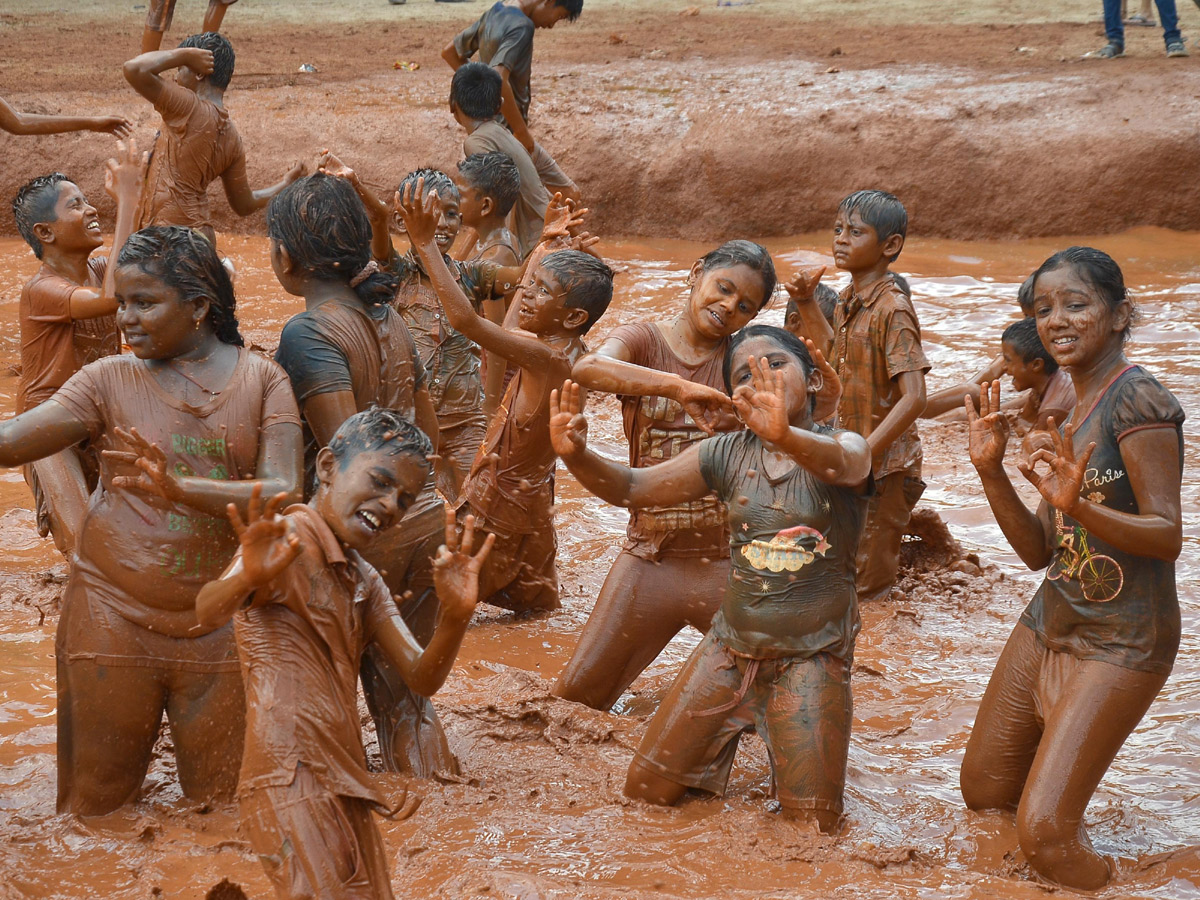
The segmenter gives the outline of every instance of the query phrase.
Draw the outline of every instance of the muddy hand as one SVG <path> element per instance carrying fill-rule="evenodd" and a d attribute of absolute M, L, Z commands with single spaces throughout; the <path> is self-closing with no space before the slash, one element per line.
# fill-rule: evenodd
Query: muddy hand
<path fill-rule="evenodd" d="M 283 180 L 287 185 L 306 175 L 307 173 L 307 164 L 302 160 L 295 163 L 288 171 L 285 175 Z"/>
<path fill-rule="evenodd" d="M 557 455 L 565 459 L 581 454 L 586 450 L 588 424 L 583 412 L 583 404 L 581 386 L 569 379 L 563 382 L 562 390 L 552 390 L 550 400 L 550 410 L 551 416 L 549 425 L 552 447 Z"/>
<path fill-rule="evenodd" d="M 414 185 L 410 183 L 404 186 L 403 192 L 397 191 L 394 197 L 395 210 L 400 214 L 410 239 L 414 246 L 434 242 L 439 216 L 439 199 L 435 191 L 425 192 L 425 182 L 422 176 Z"/>
<path fill-rule="evenodd" d="M 816 371 L 820 373 L 822 378 L 821 386 L 816 395 L 816 402 L 813 412 L 814 421 L 823 421 L 836 413 L 843 390 L 843 384 L 835 368 L 829 363 L 824 354 L 811 339 L 805 338 L 804 340 L 812 358 Z"/>
<path fill-rule="evenodd" d="M 134 124 L 123 116 L 106 116 L 98 118 L 92 130 L 101 133 L 108 133 L 120 139 L 128 139 L 133 132 Z"/>
<path fill-rule="evenodd" d="M 107 160 L 105 174 L 105 191 L 114 199 L 118 199 L 120 195 L 135 196 L 140 188 L 142 175 L 148 162 L 149 153 L 139 153 L 134 139 L 118 141 L 118 149 L 116 157 Z"/>
<path fill-rule="evenodd" d="M 751 385 L 742 385 L 735 389 L 732 400 L 740 419 L 762 440 L 769 443 L 777 443 L 785 438 L 790 428 L 786 403 L 786 393 L 781 372 L 771 370 L 765 359 L 749 357 Z"/>
<path fill-rule="evenodd" d="M 798 303 L 810 301 L 814 298 L 816 289 L 827 268 L 823 265 L 801 267 L 789 282 L 784 282 L 783 286 L 791 298 Z"/>
<path fill-rule="evenodd" d="M 241 546 L 243 571 L 245 579 L 256 586 L 266 584 L 282 572 L 297 558 L 302 548 L 299 537 L 292 529 L 286 519 L 277 514 L 279 507 L 289 499 L 286 492 L 279 493 L 262 503 L 262 485 L 257 483 L 252 489 L 245 521 L 241 516 L 235 504 L 231 503 L 226 506 L 228 518 Z"/>
<path fill-rule="evenodd" d="M 686 381 L 682 386 L 677 399 L 684 410 L 700 428 L 710 435 L 723 428 L 734 410 L 733 402 L 726 394 L 708 386 Z"/>
<path fill-rule="evenodd" d="M 175 58 L 182 60 L 180 64 L 186 67 L 199 76 L 209 76 L 214 70 L 214 53 L 210 50 L 194 47 L 179 49 L 180 56 Z"/>
<path fill-rule="evenodd" d="M 184 492 L 177 477 L 170 470 L 165 452 L 157 445 L 145 440 L 134 427 L 126 431 L 118 426 L 113 429 L 113 434 L 131 449 L 127 451 L 102 450 L 102 456 L 111 463 L 130 465 L 141 471 L 136 475 L 115 476 L 112 481 L 114 487 L 140 492 L 160 497 L 171 502 L 183 502 Z"/>
<path fill-rule="evenodd" d="M 1005 450 L 1010 432 L 1010 423 L 1000 409 L 1000 381 L 981 383 L 980 398 L 980 409 L 977 414 L 970 394 L 963 397 L 969 429 L 969 456 L 977 470 L 1002 470 Z"/>
<path fill-rule="evenodd" d="M 1048 422 L 1052 449 L 1043 448 L 1033 451 L 1027 459 L 1019 460 L 1018 467 L 1024 477 L 1032 483 L 1050 506 L 1069 515 L 1079 502 L 1088 462 L 1096 446 L 1095 442 L 1090 443 L 1081 457 L 1076 458 L 1073 444 L 1074 426 L 1069 424 L 1060 434 L 1052 417 Z M 1044 475 L 1037 472 L 1035 467 L 1040 461 L 1048 465 L 1048 472 Z"/>
<path fill-rule="evenodd" d="M 443 612 L 461 620 L 470 618 L 478 601 L 478 586 L 479 574 L 495 543 L 495 534 L 488 534 L 477 552 L 473 553 L 476 540 L 476 521 L 474 515 L 465 516 L 460 540 L 454 508 L 448 502 L 445 506 L 445 542 L 439 549 L 432 564 L 436 592 Z"/>
<path fill-rule="evenodd" d="M 356 172 L 338 158 L 328 149 L 324 149 L 318 157 L 317 166 L 318 171 L 331 176 L 345 179 L 353 185 L 357 183 L 358 179 Z"/>

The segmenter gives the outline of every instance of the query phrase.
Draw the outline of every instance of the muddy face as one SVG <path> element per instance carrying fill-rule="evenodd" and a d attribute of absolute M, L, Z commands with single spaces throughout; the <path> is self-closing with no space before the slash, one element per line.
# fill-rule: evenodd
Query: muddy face
<path fill-rule="evenodd" d="M 1004 371 L 1012 380 L 1013 390 L 1018 392 L 1032 388 L 1038 383 L 1042 370 L 1041 360 L 1036 360 L 1025 361 L 1010 343 L 1004 342 L 1002 346 L 1002 356 L 1004 363 Z"/>
<path fill-rule="evenodd" d="M 820 387 L 819 376 L 811 377 L 811 373 L 806 373 L 800 360 L 770 337 L 757 336 L 743 341 L 736 349 L 737 358 L 730 370 L 730 385 L 732 390 L 752 384 L 750 358 L 765 359 L 768 371 L 782 375 L 789 420 L 796 427 L 807 427 L 811 422 L 811 396 Z"/>
<path fill-rule="evenodd" d="M 342 462 L 338 461 L 327 448 L 318 456 L 317 467 L 321 487 L 313 502 L 318 511 L 342 544 L 353 549 L 363 549 L 379 534 L 390 528 L 401 518 L 423 486 L 428 473 L 428 462 L 409 453 L 392 453 L 385 449 L 359 452 Z"/>
<path fill-rule="evenodd" d="M 544 334 L 560 327 L 567 312 L 565 305 L 566 290 L 552 273 L 540 265 L 534 275 L 530 286 L 519 290 L 517 299 L 513 302 L 519 303 L 518 322 L 520 328 L 533 334 Z"/>
<path fill-rule="evenodd" d="M 875 229 L 862 221 L 861 217 L 856 211 L 848 215 L 843 211 L 839 211 L 834 226 L 833 255 L 835 263 L 839 269 L 854 272 L 866 270 L 877 264 L 881 257 L 882 246 Z"/>
<path fill-rule="evenodd" d="M 687 318 L 697 332 L 710 340 L 720 341 L 737 331 L 755 317 L 765 302 L 763 278 L 760 273 L 745 265 L 715 268 L 706 273 L 698 262 L 693 269 L 694 284 L 689 296 L 686 311 Z"/>
<path fill-rule="evenodd" d="M 118 266 L 114 277 L 116 298 L 118 303 L 117 322 L 127 343 L 136 356 L 143 359 L 171 359 L 191 351 L 206 337 L 198 326 L 207 313 L 207 300 L 199 301 L 185 300 L 175 288 L 137 265 Z"/>
<path fill-rule="evenodd" d="M 80 188 L 72 182 L 61 182 L 58 187 L 58 196 L 55 206 L 55 220 L 35 225 L 35 230 L 43 244 L 52 244 L 65 253 L 89 253 L 103 244 L 103 237 L 97 211 L 87 200 Z"/>
<path fill-rule="evenodd" d="M 1034 314 L 1041 341 L 1060 366 L 1082 366 L 1103 355 L 1111 354 L 1119 349 L 1123 341 L 1121 336 L 1129 321 L 1130 309 L 1127 300 L 1114 307 L 1099 295 L 1094 287 L 1086 281 L 1068 264 L 1038 276 L 1034 293 Z"/>

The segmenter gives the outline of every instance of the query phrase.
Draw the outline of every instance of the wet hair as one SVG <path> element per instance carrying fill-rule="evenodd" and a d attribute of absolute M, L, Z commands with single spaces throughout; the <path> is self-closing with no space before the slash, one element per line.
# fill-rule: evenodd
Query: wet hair
<path fill-rule="evenodd" d="M 425 433 L 400 413 L 394 410 L 380 407 L 371 407 L 349 417 L 339 427 L 327 446 L 340 468 L 344 468 L 357 454 L 385 450 L 392 456 L 409 454 L 428 465 L 428 458 L 433 452 L 432 443 Z"/>
<path fill-rule="evenodd" d="M 408 173 L 401 181 L 397 189 L 402 196 L 407 186 L 412 185 L 415 192 L 417 180 L 424 178 L 424 189 L 426 194 L 431 190 L 435 190 L 441 200 L 451 199 L 456 203 L 461 202 L 461 196 L 457 186 L 449 175 L 438 169 L 431 167 L 423 167 Z"/>
<path fill-rule="evenodd" d="M 1030 316 L 1008 326 L 1002 334 L 1002 342 L 1010 345 L 1023 362 L 1028 364 L 1037 359 L 1043 360 L 1043 371 L 1048 375 L 1052 375 L 1058 370 L 1059 366 L 1041 341 L 1037 331 L 1036 320 Z"/>
<path fill-rule="evenodd" d="M 465 64 L 456 70 L 451 80 L 450 102 L 458 107 L 466 117 L 477 120 L 490 120 L 500 114 L 502 98 L 502 78 L 498 72 L 487 64 L 477 61 Z"/>
<path fill-rule="evenodd" d="M 496 214 L 502 217 L 507 215 L 514 205 L 520 194 L 521 184 L 520 172 L 516 164 L 509 155 L 501 152 L 491 152 L 470 155 L 458 163 L 457 169 L 463 180 L 485 196 L 493 200 Z"/>
<path fill-rule="evenodd" d="M 564 307 L 586 310 L 589 318 L 579 331 L 581 335 L 586 334 L 608 308 L 613 292 L 613 271 L 605 263 L 586 253 L 575 250 L 561 250 L 549 254 L 542 259 L 540 265 L 553 275 L 566 292 Z"/>
<path fill-rule="evenodd" d="M 372 230 L 364 205 L 352 185 L 342 178 L 316 173 L 293 182 L 271 200 L 267 210 L 268 235 L 285 249 L 296 264 L 316 278 L 349 282 L 372 262 L 370 249 Z M 393 273 L 379 269 L 352 288 L 366 306 L 375 306 L 390 301 L 395 294 L 399 278 Z"/>
<path fill-rule="evenodd" d="M 797 360 L 806 379 L 811 375 L 816 367 L 805 343 L 799 338 L 785 329 L 765 324 L 750 324 L 735 333 L 728 341 L 725 352 L 722 371 L 726 392 L 732 395 L 731 376 L 738 349 L 747 340 L 758 337 L 768 338 Z"/>
<path fill-rule="evenodd" d="M 763 285 L 763 299 L 759 309 L 765 308 L 774 293 L 776 285 L 776 273 L 771 256 L 762 245 L 746 240 L 731 240 L 703 256 L 700 261 L 702 270 L 705 274 L 718 268 L 728 268 L 741 265 L 750 268 L 759 274 Z"/>
<path fill-rule="evenodd" d="M 231 44 L 224 36 L 217 32 L 206 32 L 189 36 L 179 43 L 179 47 L 206 49 L 213 53 L 213 71 L 206 77 L 209 83 L 222 90 L 228 87 L 234 72 L 235 54 Z"/>
<path fill-rule="evenodd" d="M 1134 325 L 1140 317 L 1140 311 L 1134 304 L 1124 281 L 1121 269 L 1112 257 L 1100 250 L 1088 247 L 1073 246 L 1056 253 L 1046 259 L 1030 278 L 1030 298 L 1036 296 L 1036 281 L 1042 275 L 1065 266 L 1071 267 L 1079 278 L 1092 287 L 1096 294 L 1111 310 L 1115 310 L 1122 302 L 1130 303 L 1130 317 L 1121 335 L 1123 343 L 1128 342 Z"/>
<path fill-rule="evenodd" d="M 177 291 L 184 300 L 208 299 L 210 303 L 207 318 L 216 337 L 224 343 L 244 347 L 244 340 L 238 329 L 234 291 L 229 275 L 214 247 L 201 233 L 182 226 L 151 226 L 131 235 L 117 257 L 116 266 L 134 265 Z"/>
<path fill-rule="evenodd" d="M 832 327 L 835 307 L 839 297 L 838 293 L 831 286 L 819 281 L 814 292 L 814 297 L 823 316 Z M 798 307 L 795 301 L 789 298 L 785 308 L 785 320 L 798 312 Z"/>
<path fill-rule="evenodd" d="M 36 224 L 57 221 L 55 208 L 60 194 L 59 186 L 64 183 L 71 183 L 71 179 L 61 172 L 55 172 L 50 174 L 37 177 L 24 184 L 18 191 L 12 202 L 12 211 L 18 231 L 29 245 L 38 259 L 43 258 L 43 247 L 33 230 Z"/>
<path fill-rule="evenodd" d="M 857 213 L 864 224 L 875 230 L 878 240 L 881 244 L 894 235 L 906 236 L 908 220 L 907 213 L 903 205 L 893 194 L 880 190 L 861 190 L 852 193 L 843 199 L 839 205 L 838 211 L 847 215 Z M 888 259 L 892 262 L 900 255 L 898 253 Z"/>
<path fill-rule="evenodd" d="M 568 20 L 572 22 L 578 19 L 582 11 L 584 0 L 555 0 L 554 6 L 568 10 Z"/>
<path fill-rule="evenodd" d="M 1017 293 L 1017 301 L 1021 309 L 1024 316 L 1029 317 L 1033 315 L 1033 289 L 1035 276 L 1031 275 L 1025 279 L 1020 286 Z"/>

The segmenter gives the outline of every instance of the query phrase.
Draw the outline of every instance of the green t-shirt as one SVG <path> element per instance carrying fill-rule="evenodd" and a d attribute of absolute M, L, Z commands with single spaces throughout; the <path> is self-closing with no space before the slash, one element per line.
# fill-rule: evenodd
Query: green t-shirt
<path fill-rule="evenodd" d="M 728 507 L 731 566 L 726 597 L 713 622 L 713 635 L 737 653 L 755 658 L 810 657 L 823 651 L 849 660 L 859 625 L 855 580 L 855 558 L 865 510 L 865 499 L 857 490 L 826 484 L 798 465 L 777 480 L 766 476 L 763 444 L 752 432 L 744 431 L 707 438 L 699 448 L 701 472 L 706 482 Z M 833 434 L 833 429 L 817 427 L 818 433 Z"/>

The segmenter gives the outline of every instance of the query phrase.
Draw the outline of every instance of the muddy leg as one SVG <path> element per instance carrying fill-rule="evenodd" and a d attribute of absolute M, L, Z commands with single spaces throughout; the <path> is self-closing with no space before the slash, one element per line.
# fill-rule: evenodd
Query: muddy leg
<path fill-rule="evenodd" d="M 973 810 L 1016 810 L 1042 736 L 1034 699 L 1038 676 L 1046 650 L 1037 635 L 1025 625 L 1018 624 L 1014 629 L 991 676 L 967 744 L 960 774 L 960 788 L 967 807 Z"/>
<path fill-rule="evenodd" d="M 81 461 L 79 449 L 74 447 L 35 462 L 27 467 L 26 479 L 33 490 L 38 504 L 39 522 L 43 513 L 48 521 L 49 530 L 59 551 L 70 561 L 91 493 Z"/>
<path fill-rule="evenodd" d="M 209 0 L 208 8 L 203 21 L 202 32 L 219 32 L 227 7 L 237 0 Z"/>
<path fill-rule="evenodd" d="M 886 476 L 877 484 L 878 492 L 870 498 L 856 558 L 856 589 L 860 603 L 886 598 L 896 580 L 899 564 L 899 551 L 902 538 L 912 511 L 924 490 L 924 481 L 900 472 Z"/>
<path fill-rule="evenodd" d="M 245 734 L 245 699 L 240 671 L 201 674 L 185 672 L 172 673 L 167 706 L 167 713 L 175 749 L 178 774 L 184 795 L 193 800 L 231 799 L 236 791 Z"/>
<path fill-rule="evenodd" d="M 1047 716 L 1045 733 L 1039 746 L 1017 814 L 1018 837 L 1022 849 L 1037 873 L 1073 889 L 1098 890 L 1112 877 L 1107 861 L 1092 848 L 1083 824 L 1083 815 L 1090 798 L 1124 741 L 1137 725 L 1166 680 L 1166 675 L 1131 670 L 1098 661 L 1082 661 Z"/>
<path fill-rule="evenodd" d="M 57 664 L 58 684 L 58 811 L 87 815 L 104 815 L 135 799 L 147 771 L 164 710 L 166 695 L 165 679 L 160 669 L 141 666 L 117 667 L 100 665 L 88 660 L 66 661 L 66 654 L 60 651 Z"/>
<path fill-rule="evenodd" d="M 149 0 L 149 7 L 142 39 L 141 53 L 160 50 L 163 35 L 170 27 L 174 12 L 175 0 Z"/>
<path fill-rule="evenodd" d="M 553 688 L 554 695 L 606 711 L 687 623 L 692 622 L 705 632 L 723 597 L 729 568 L 726 560 L 707 561 L 695 558 L 668 558 L 656 563 L 622 551 L 614 561 L 573 654 Z"/>

